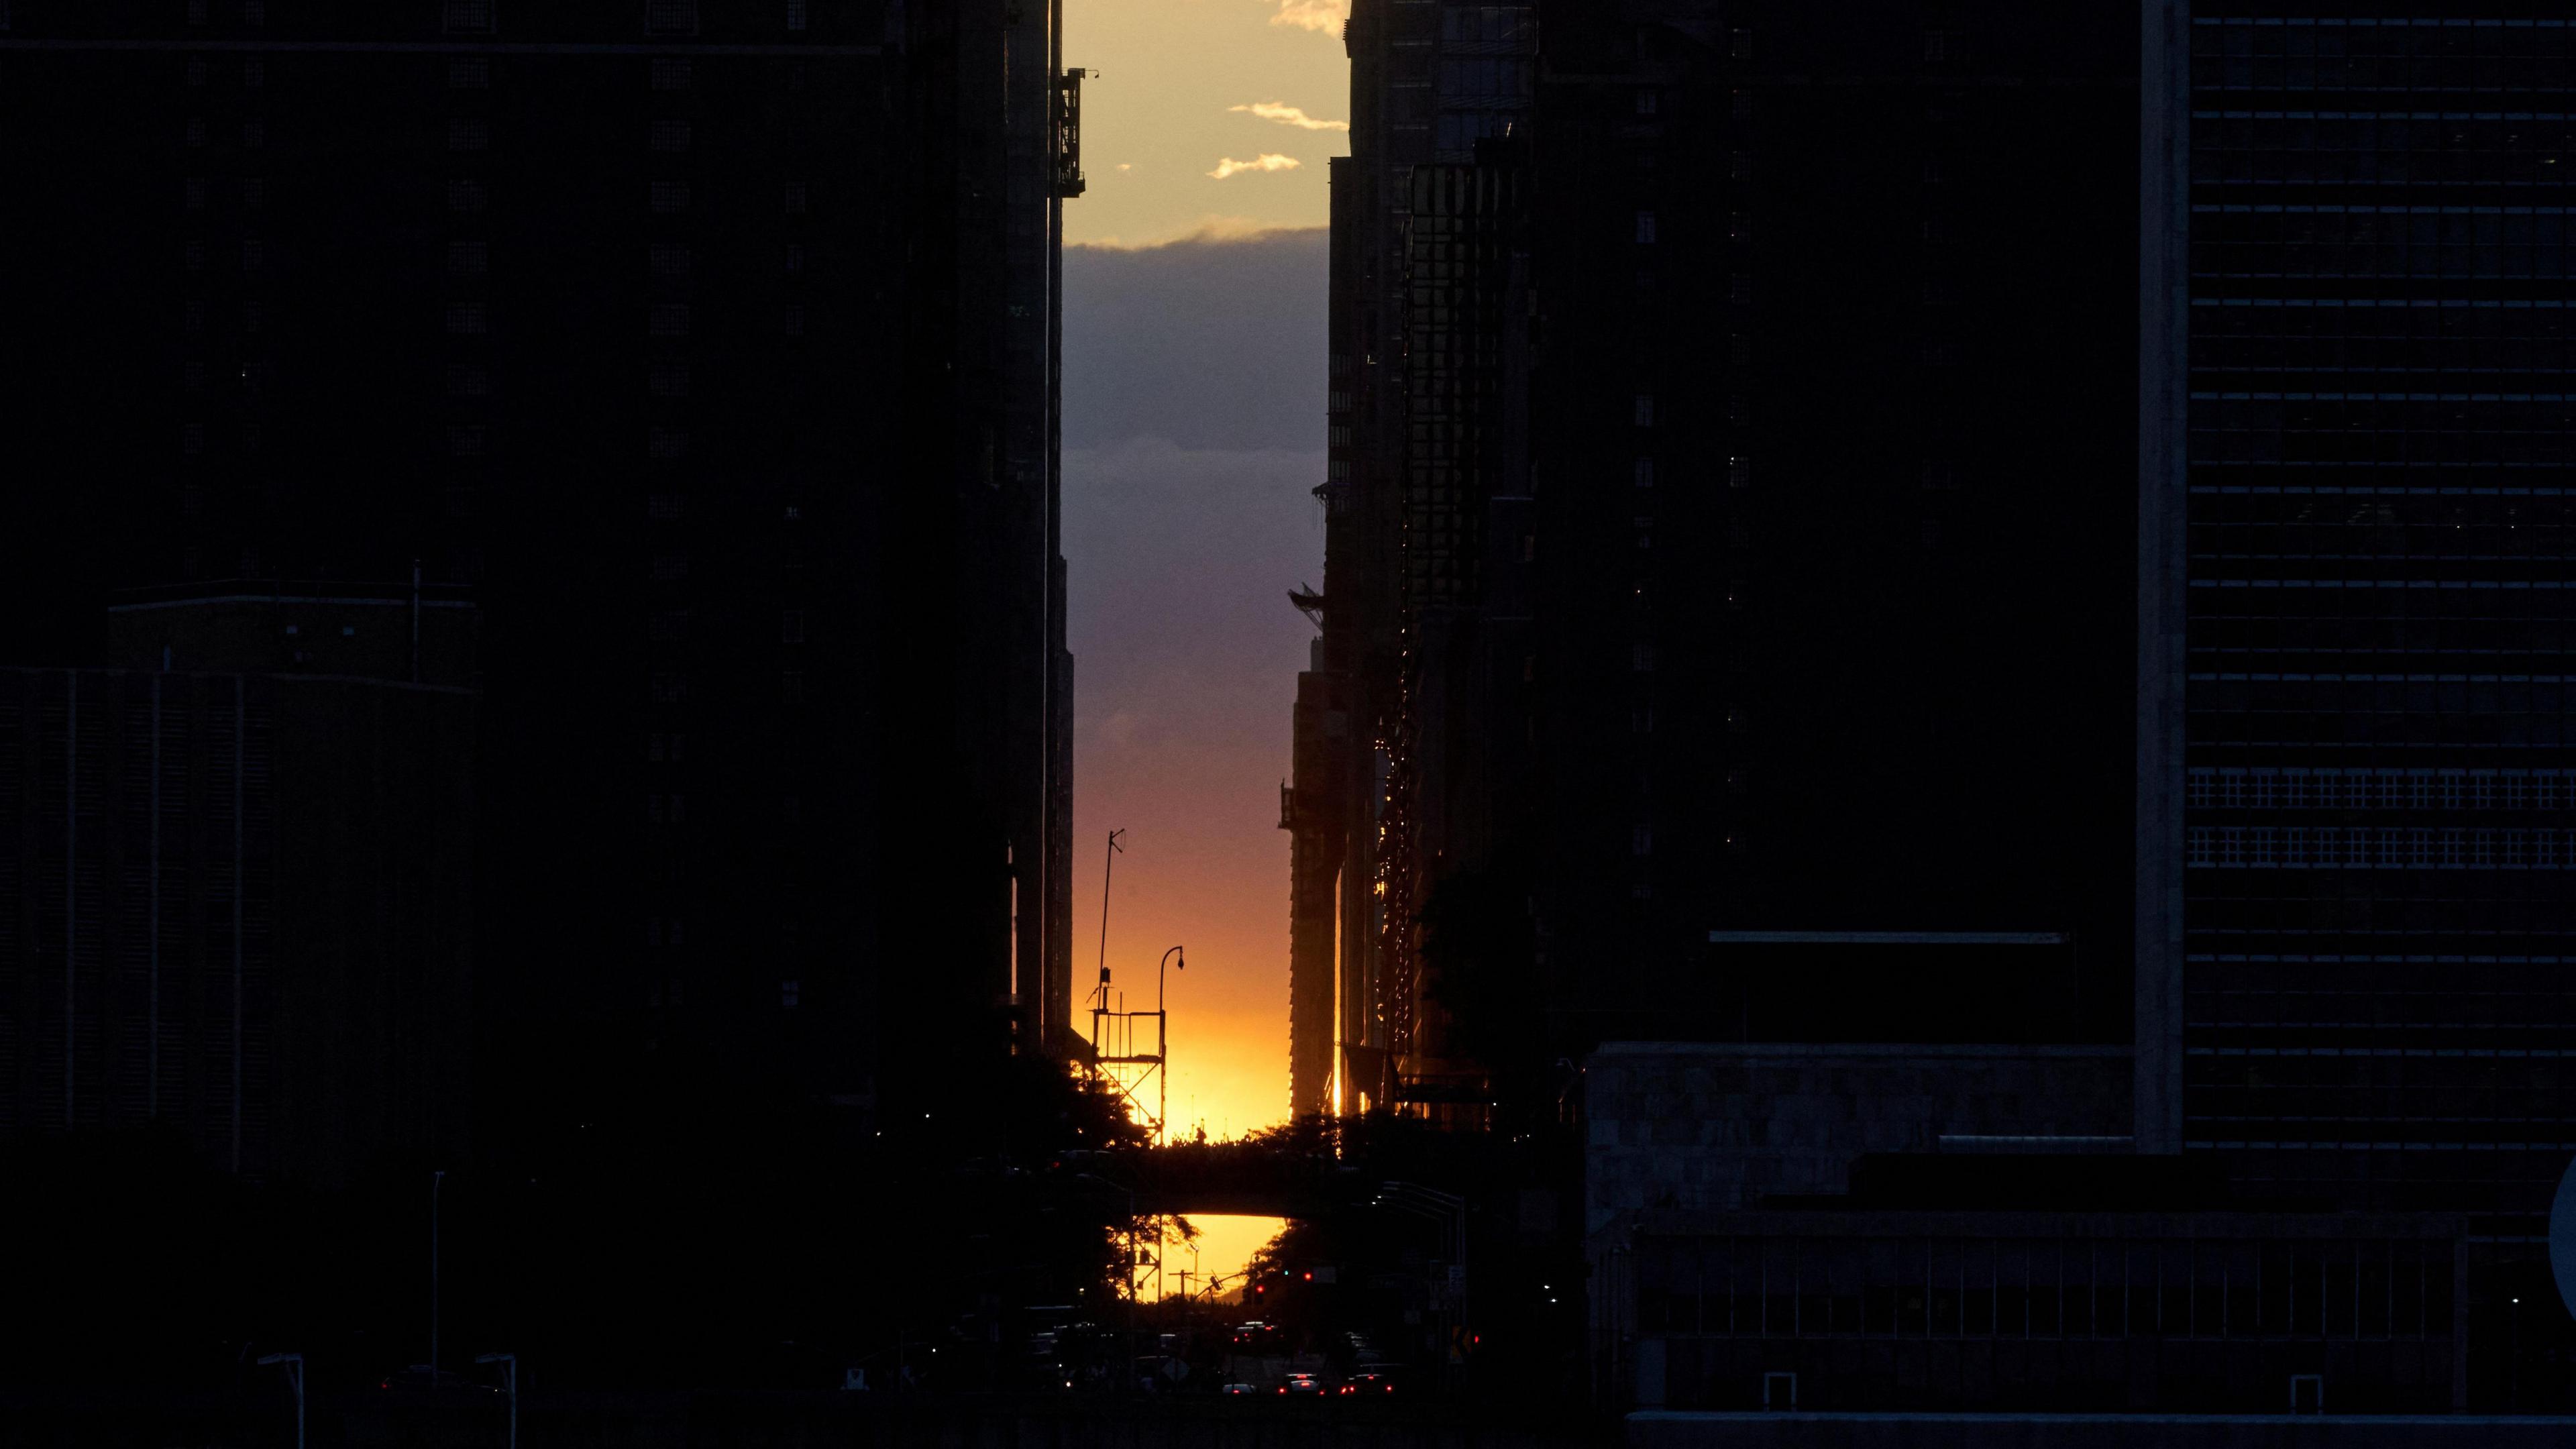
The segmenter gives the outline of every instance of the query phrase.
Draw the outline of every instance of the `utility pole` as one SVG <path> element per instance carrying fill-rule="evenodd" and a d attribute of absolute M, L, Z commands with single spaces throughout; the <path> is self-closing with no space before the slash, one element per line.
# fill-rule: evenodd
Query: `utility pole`
<path fill-rule="evenodd" d="M 1105 989 L 1110 979 L 1105 960 L 1106 939 L 1111 900 L 1111 878 L 1114 871 L 1114 856 L 1124 851 L 1119 839 L 1125 834 L 1123 829 L 1108 832 L 1104 869 L 1104 897 L 1099 954 L 1099 981 L 1104 993 L 1103 1005 L 1106 1005 Z"/>
<path fill-rule="evenodd" d="M 439 1321 L 439 1190 L 445 1175 L 445 1170 L 433 1170 L 432 1210 L 430 1240 L 430 1351 L 431 1387 L 436 1388 L 439 1359 L 438 1333 Z"/>
<path fill-rule="evenodd" d="M 305 1449 L 305 1392 L 302 1354 L 294 1352 L 283 1352 L 263 1355 L 258 1361 L 262 1366 L 280 1364 L 285 1366 L 289 1384 L 294 1394 L 296 1405 L 296 1449 Z"/>

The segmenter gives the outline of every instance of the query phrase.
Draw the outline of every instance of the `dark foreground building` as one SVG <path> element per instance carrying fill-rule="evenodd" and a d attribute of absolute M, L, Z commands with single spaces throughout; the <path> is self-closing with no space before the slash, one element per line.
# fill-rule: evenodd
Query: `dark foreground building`
<path fill-rule="evenodd" d="M 700 3 L 58 4 L 21 0 L 0 13 L 0 188 L 10 197 L 1 367 L 18 466 L 0 511 L 0 662 L 60 671 L 123 663 L 115 698 L 249 691 L 411 700 L 415 650 L 347 656 L 334 611 L 318 640 L 279 599 L 450 598 L 473 606 L 472 706 L 419 769 L 473 781 L 471 958 L 489 1152 L 616 1115 L 638 1084 L 688 1069 L 833 1109 L 862 1138 L 922 1055 L 1001 1045 L 1014 1001 L 1023 1045 L 1065 1043 L 1069 688 L 1056 512 L 1053 260 L 1061 198 L 1080 189 L 1049 6 Z M 30 927 L 1 960 L 8 1061 L 101 1060 L 124 1049 L 121 1024 L 52 1009 L 67 942 Z M 129 651 L 110 641 L 112 610 L 172 599 L 252 617 L 218 650 L 187 628 Z M 308 919 L 334 880 L 279 874 L 277 920 Z M 324 781 L 277 812 L 356 810 Z M 291 743 L 279 724 L 277 774 L 342 742 Z M 28 700 L 66 699 L 71 673 L 24 676 Z M 34 891 L 57 842 L 30 837 L 23 890 Z M 394 795 L 367 828 L 399 836 L 411 811 Z M 59 740 L 27 718 L 30 759 Z M 51 1127 L 49 1097 L 11 1125 Z M 279 673 L 368 680 L 288 687 Z"/>
<path fill-rule="evenodd" d="M 1642 1 L 1550 7 L 1359 5 L 1352 16 L 1353 157 L 1337 165 L 1324 665 L 1349 700 L 1350 728 L 1314 772 L 1339 841 L 1343 1104 L 1401 1102 L 1471 1120 L 1495 1103 L 1498 1051 L 1561 1053 L 1604 1038 L 2119 1040 L 2128 1016 L 2132 273 L 2135 18 L 2089 7 L 1994 6 L 1928 20 L 1918 6 L 1718 6 Z M 1553 1038 L 1509 1047 L 1470 1019 L 1496 997 L 1540 1010 Z"/>
<path fill-rule="evenodd" d="M 2350 1203 L 2463 1210 L 2483 1236 L 2528 1246 L 2576 1143 L 2576 993 L 2576 721 L 2567 680 L 2576 637 L 2576 530 L 2566 485 L 2576 440 L 2567 376 L 2566 106 L 2576 75 L 2567 21 L 2514 6 L 2434 21 L 2400 7 L 2150 6 L 2141 654 L 2140 1131 L 2163 1150 L 2217 1152 L 2249 1179 L 2296 1184 Z"/>

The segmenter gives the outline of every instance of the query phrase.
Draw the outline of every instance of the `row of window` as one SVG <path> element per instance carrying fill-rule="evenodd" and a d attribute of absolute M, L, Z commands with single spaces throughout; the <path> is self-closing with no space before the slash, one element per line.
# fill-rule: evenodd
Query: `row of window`
<path fill-rule="evenodd" d="M 2479 829 L 2455 827 L 2336 827 L 2190 826 L 2186 834 L 2186 864 L 2192 868 L 2251 869 L 2576 870 L 2576 829 Z"/>
<path fill-rule="evenodd" d="M 699 7 L 696 0 L 645 0 L 645 33 L 654 36 L 693 36 L 699 31 Z M 442 22 L 445 32 L 461 34 L 491 34 L 496 30 L 496 0 L 443 0 Z M 787 30 L 798 33 L 808 28 L 809 0 L 783 0 L 784 19 Z M 192 22 L 201 23 L 204 0 L 190 0 Z M 249 0 L 246 10 L 260 5 L 260 0 Z"/>
<path fill-rule="evenodd" d="M 2188 803 L 2194 808 L 2260 809 L 2509 809 L 2576 809 L 2576 770 L 2429 768 L 2340 769 L 2334 768 L 2194 767 L 2187 774 Z"/>
<path fill-rule="evenodd" d="M 2576 143 L 2576 131 L 2563 114 L 2496 114 L 2330 113 L 2280 115 L 2264 113 L 2219 113 L 2215 120 L 2196 115 L 2190 134 L 2195 152 L 2242 151 L 2376 155 L 2383 166 L 2402 165 L 2400 155 L 2477 152 L 2498 155 L 2522 153 L 2547 162 Z"/>
<path fill-rule="evenodd" d="M 1641 1254 L 1638 1273 L 1640 1327 L 1649 1331 L 1771 1337 L 1860 1334 L 1936 1337 L 2233 1337 L 2442 1338 L 2451 1332 L 2453 1272 L 2448 1244 L 2410 1240 L 2314 1241 L 1987 1239 L 1773 1241 L 1719 1238 L 1700 1244 L 1654 1244 Z"/>

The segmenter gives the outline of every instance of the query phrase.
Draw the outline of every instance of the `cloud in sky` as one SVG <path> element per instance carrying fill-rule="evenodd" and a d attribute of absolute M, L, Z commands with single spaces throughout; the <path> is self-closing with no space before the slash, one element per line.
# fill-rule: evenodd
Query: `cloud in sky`
<path fill-rule="evenodd" d="M 1349 14 L 1349 0 L 1279 0 L 1279 11 L 1271 17 L 1270 23 L 1275 26 L 1291 26 L 1338 35 Z"/>
<path fill-rule="evenodd" d="M 1222 180 L 1243 172 L 1273 172 L 1297 169 L 1302 164 L 1297 159 L 1276 153 L 1263 153 L 1251 160 L 1238 160 L 1230 157 L 1222 158 L 1217 167 L 1206 174 L 1215 179 Z"/>
<path fill-rule="evenodd" d="M 1334 121 L 1310 117 L 1301 108 L 1274 102 L 1251 103 L 1231 106 L 1229 111 L 1248 113 L 1260 118 L 1311 131 L 1347 131 L 1351 128 L 1347 121 Z"/>
<path fill-rule="evenodd" d="M 1065 251 L 1063 420 L 1066 448 L 1105 447 L 1136 438 L 1165 438 L 1185 449 L 1309 451 L 1323 447 L 1326 402 L 1328 239 L 1322 228 L 1262 231 L 1237 223 L 1211 225 L 1185 241 L 1149 247 L 1068 246 Z"/>

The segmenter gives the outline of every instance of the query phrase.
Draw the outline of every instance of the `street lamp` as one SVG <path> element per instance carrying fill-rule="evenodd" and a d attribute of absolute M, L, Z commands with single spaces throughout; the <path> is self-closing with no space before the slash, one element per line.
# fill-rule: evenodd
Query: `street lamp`
<path fill-rule="evenodd" d="M 265 1354 L 257 1361 L 262 1366 L 278 1364 L 285 1365 L 289 1383 L 296 1400 L 296 1449 L 305 1449 L 305 1392 L 302 1354 L 293 1352 Z"/>
<path fill-rule="evenodd" d="M 1162 1139 L 1157 1146 L 1168 1146 L 1168 1088 L 1170 1073 L 1168 1046 L 1168 1018 L 1165 1006 L 1164 967 L 1180 956 L 1179 969 L 1186 969 L 1186 961 L 1182 946 L 1176 945 L 1167 950 L 1158 963 L 1157 982 L 1158 1063 L 1157 1067 L 1158 1107 L 1156 1126 Z"/>
<path fill-rule="evenodd" d="M 503 1365 L 504 1386 L 508 1397 L 509 1427 L 508 1449 L 516 1449 L 516 1408 L 518 1387 L 515 1354 L 504 1352 L 480 1354 L 475 1361 L 479 1364 L 499 1363 Z"/>

